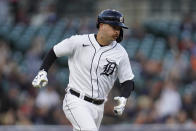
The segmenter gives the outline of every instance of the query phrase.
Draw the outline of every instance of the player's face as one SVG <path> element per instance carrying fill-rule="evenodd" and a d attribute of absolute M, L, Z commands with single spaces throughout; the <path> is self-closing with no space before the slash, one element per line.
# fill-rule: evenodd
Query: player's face
<path fill-rule="evenodd" d="M 108 24 L 103 24 L 103 28 L 102 32 L 105 37 L 106 40 L 109 41 L 113 41 L 117 39 L 119 37 L 120 33 L 121 27 L 117 26 L 112 26 Z"/>

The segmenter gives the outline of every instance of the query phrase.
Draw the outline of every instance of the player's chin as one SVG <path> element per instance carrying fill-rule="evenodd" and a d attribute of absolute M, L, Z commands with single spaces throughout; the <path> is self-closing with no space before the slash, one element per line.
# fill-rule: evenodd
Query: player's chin
<path fill-rule="evenodd" d="M 118 36 L 114 36 L 112 37 L 114 41 L 117 40 Z"/>

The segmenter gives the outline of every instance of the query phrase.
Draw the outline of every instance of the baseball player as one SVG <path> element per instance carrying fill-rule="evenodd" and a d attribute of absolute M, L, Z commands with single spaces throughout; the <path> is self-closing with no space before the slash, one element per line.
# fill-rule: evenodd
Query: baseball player
<path fill-rule="evenodd" d="M 127 99 L 130 95 L 134 88 L 134 84 L 133 80 L 134 76 L 130 64 L 128 55 L 124 48 L 119 44 L 123 38 L 123 29 L 128 29 L 125 25 L 123 16 L 120 12 L 115 10 L 108 9 L 103 11 L 98 15 L 97 24 L 98 32 L 95 34 L 75 35 L 68 38 L 57 44 L 52 48 L 44 59 L 39 71 L 32 83 L 33 86 L 39 88 L 47 85 L 48 81 L 47 76 L 48 71 L 53 62 L 58 58 L 64 56 L 68 56 L 69 72 L 70 70 L 69 82 L 67 87 L 65 90 L 65 97 L 63 103 L 63 110 L 68 120 L 72 123 L 74 131 L 98 131 L 103 117 L 104 107 L 104 103 L 106 102 L 108 94 L 113 86 L 114 82 L 118 78 L 121 84 L 122 91 L 120 96 L 113 97 L 118 103 L 118 105 L 114 107 L 114 113 L 117 115 L 122 115 L 124 109 L 126 104 Z"/>

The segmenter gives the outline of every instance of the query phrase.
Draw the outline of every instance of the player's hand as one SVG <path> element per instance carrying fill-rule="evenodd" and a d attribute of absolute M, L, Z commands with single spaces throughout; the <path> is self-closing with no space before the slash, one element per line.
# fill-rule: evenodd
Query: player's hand
<path fill-rule="evenodd" d="M 114 100 L 116 100 L 118 104 L 118 105 L 114 107 L 114 114 L 117 115 L 122 115 L 126 104 L 127 99 L 125 97 L 121 97 L 117 96 L 118 97 L 114 97 Z"/>
<path fill-rule="evenodd" d="M 38 88 L 45 87 L 48 83 L 47 72 L 43 70 L 39 71 L 37 75 L 32 82 L 33 87 Z"/>

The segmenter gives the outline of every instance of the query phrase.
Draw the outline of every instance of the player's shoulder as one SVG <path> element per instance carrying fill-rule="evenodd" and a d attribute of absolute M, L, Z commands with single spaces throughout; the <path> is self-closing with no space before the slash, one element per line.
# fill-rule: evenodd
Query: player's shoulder
<path fill-rule="evenodd" d="M 88 35 L 90 34 L 75 34 L 77 35 L 73 35 L 69 38 L 77 40 L 80 39 L 88 38 Z"/>
<path fill-rule="evenodd" d="M 124 59 L 129 57 L 128 53 L 124 47 L 119 43 L 115 43 L 118 44 L 116 46 L 116 50 L 119 50 L 117 51 L 119 55 L 119 59 L 122 60 L 126 60 Z"/>
<path fill-rule="evenodd" d="M 88 35 L 90 34 L 75 34 L 77 35 L 73 35 L 63 40 L 66 40 L 67 42 L 67 40 L 71 42 L 77 44 L 75 45 L 79 45 L 83 42 L 88 41 Z"/>
<path fill-rule="evenodd" d="M 116 49 L 123 53 L 127 53 L 125 49 L 120 43 L 116 43 Z"/>

